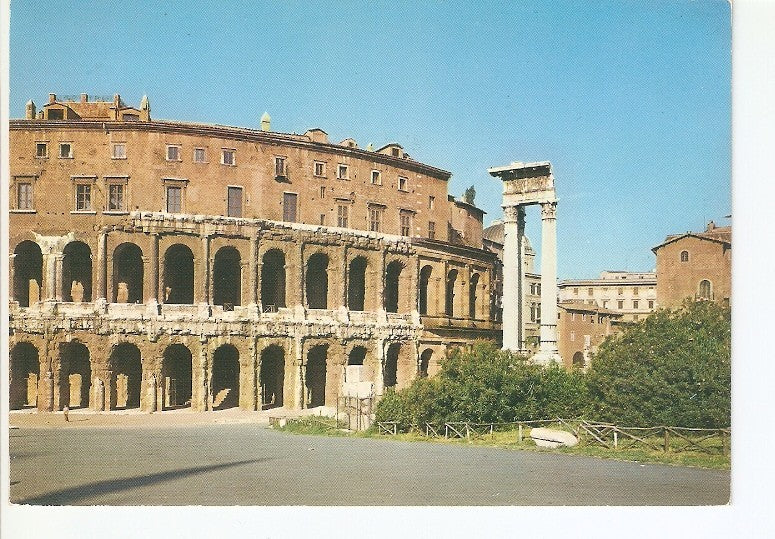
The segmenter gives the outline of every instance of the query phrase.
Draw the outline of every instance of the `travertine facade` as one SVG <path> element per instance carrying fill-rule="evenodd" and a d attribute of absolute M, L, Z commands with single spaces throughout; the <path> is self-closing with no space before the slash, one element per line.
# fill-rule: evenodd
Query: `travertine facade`
<path fill-rule="evenodd" d="M 558 285 L 560 302 L 570 302 L 585 303 L 603 308 L 622 315 L 622 320 L 629 321 L 637 321 L 647 316 L 658 307 L 656 290 L 657 284 L 656 272 L 648 272 L 602 271 L 599 279 L 563 280 Z"/>
<path fill-rule="evenodd" d="M 279 406 L 294 408 L 334 406 L 349 365 L 362 365 L 360 379 L 372 381 L 378 396 L 387 387 L 407 385 L 415 376 L 433 375 L 450 347 L 465 345 L 475 338 L 498 338 L 500 332 L 492 314 L 496 256 L 482 249 L 482 210 L 447 197 L 448 172 L 411 160 L 396 143 L 375 151 L 359 149 L 351 139 L 332 145 L 320 129 L 297 136 L 270 132 L 266 116 L 260 130 L 151 120 L 147 98 L 137 108 L 125 106 L 118 96 L 111 102 L 60 102 L 53 95 L 39 115 L 30 101 L 26 120 L 11 120 L 10 318 L 11 408 L 35 405 L 42 411 L 87 405 L 95 410 L 138 407 L 150 411 L 185 406 L 200 410 L 237 406 L 251 410 Z"/>
<path fill-rule="evenodd" d="M 732 239 L 731 226 L 718 227 L 711 221 L 704 232 L 683 234 L 668 236 L 663 243 L 653 248 L 657 261 L 657 300 L 660 306 L 677 307 L 686 299 L 697 300 L 710 300 L 729 303 L 731 296 Z"/>

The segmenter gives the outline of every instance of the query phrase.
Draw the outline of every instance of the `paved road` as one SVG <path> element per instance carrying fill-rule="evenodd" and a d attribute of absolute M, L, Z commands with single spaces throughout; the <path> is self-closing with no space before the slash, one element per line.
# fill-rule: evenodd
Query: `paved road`
<path fill-rule="evenodd" d="M 23 428 L 10 430 L 10 490 L 12 503 L 64 505 L 554 505 L 699 505 L 728 503 L 730 472 L 613 461 L 568 455 L 440 444 L 293 435 L 274 431 L 259 425 L 201 425 L 166 429 L 142 428 L 83 427 L 75 429 Z"/>

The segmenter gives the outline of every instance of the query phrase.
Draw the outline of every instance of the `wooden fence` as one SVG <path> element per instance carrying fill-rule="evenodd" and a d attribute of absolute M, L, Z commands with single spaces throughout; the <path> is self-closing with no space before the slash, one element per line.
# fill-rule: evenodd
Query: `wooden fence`
<path fill-rule="evenodd" d="M 624 427 L 611 424 L 577 419 L 554 419 L 519 421 L 502 423 L 448 422 L 437 424 L 425 423 L 421 425 L 414 424 L 409 427 L 409 431 L 428 437 L 443 437 L 447 439 L 470 439 L 493 437 L 495 432 L 507 430 L 517 430 L 517 442 L 521 443 L 529 434 L 529 429 L 540 426 L 550 426 L 573 433 L 583 445 L 597 445 L 616 450 L 621 449 L 646 448 L 657 451 L 695 451 L 711 454 L 729 455 L 731 432 L 731 428 L 711 429 L 665 426 L 645 427 Z M 377 422 L 379 434 L 396 435 L 399 429 L 396 421 Z"/>

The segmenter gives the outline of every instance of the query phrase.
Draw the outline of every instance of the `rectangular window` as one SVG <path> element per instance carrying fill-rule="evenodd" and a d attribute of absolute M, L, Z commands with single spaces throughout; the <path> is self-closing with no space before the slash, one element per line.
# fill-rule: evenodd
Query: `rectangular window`
<path fill-rule="evenodd" d="M 435 239 L 436 232 L 435 229 L 435 222 L 431 221 L 429 221 L 428 226 L 428 238 L 431 239 Z"/>
<path fill-rule="evenodd" d="M 47 119 L 50 120 L 63 120 L 64 118 L 64 110 L 62 109 L 52 109 L 47 112 Z"/>
<path fill-rule="evenodd" d="M 633 309 L 638 309 L 639 307 L 639 301 L 637 300 L 633 300 Z"/>
<path fill-rule="evenodd" d="M 618 309 L 623 309 L 624 307 L 624 301 L 622 300 L 618 300 L 617 303 Z"/>
<path fill-rule="evenodd" d="M 275 157 L 275 177 L 286 177 L 286 161 L 285 157 Z"/>
<path fill-rule="evenodd" d="M 435 197 L 433 196 L 429 196 L 429 200 L 428 207 L 431 211 L 432 210 L 434 209 L 435 201 Z"/>
<path fill-rule="evenodd" d="M 648 307 L 649 309 L 653 309 L 654 307 L 654 302 L 653 300 L 649 300 L 648 303 Z"/>
<path fill-rule="evenodd" d="M 297 194 L 293 193 L 283 193 L 283 220 L 286 222 L 296 222 L 297 218 Z"/>
<path fill-rule="evenodd" d="M 373 205 L 369 207 L 369 230 L 375 232 L 381 232 L 382 230 L 383 217 L 384 211 L 384 207 L 380 206 Z"/>
<path fill-rule="evenodd" d="M 637 287 L 633 287 L 633 295 L 637 296 L 638 294 L 639 296 L 639 288 Z"/>
<path fill-rule="evenodd" d="M 574 295 L 578 295 L 578 290 L 579 292 L 578 288 L 573 288 L 573 293 Z"/>
<path fill-rule="evenodd" d="M 176 186 L 166 186 L 166 211 L 169 213 L 182 213 L 182 187 Z"/>
<path fill-rule="evenodd" d="M 107 211 L 125 211 L 126 207 L 125 200 L 125 185 L 122 183 L 112 183 L 108 185 L 108 196 Z"/>
<path fill-rule="evenodd" d="M 232 166 L 236 165 L 236 149 L 227 149 L 223 148 L 221 154 L 221 163 L 225 165 Z"/>
<path fill-rule="evenodd" d="M 23 182 L 25 183 L 17 183 L 17 202 L 16 209 L 23 210 L 33 210 L 33 198 L 32 183 Z"/>
<path fill-rule="evenodd" d="M 412 216 L 411 212 L 405 211 L 400 211 L 400 230 L 402 236 L 411 236 L 412 220 Z"/>
<path fill-rule="evenodd" d="M 337 209 L 337 226 L 343 228 L 347 228 L 349 221 L 349 212 L 350 204 L 338 204 Z"/>
<path fill-rule="evenodd" d="M 618 295 L 623 295 L 623 288 L 618 288 Z"/>
<path fill-rule="evenodd" d="M 75 207 L 76 211 L 92 211 L 91 194 L 91 184 L 76 184 L 76 205 Z"/>
<path fill-rule="evenodd" d="M 371 173 L 371 184 L 374 185 L 382 185 L 381 175 L 380 171 L 376 170 L 372 170 Z"/>
<path fill-rule="evenodd" d="M 48 144 L 45 142 L 37 142 L 36 145 L 36 154 L 35 154 L 37 158 L 48 158 Z"/>
<path fill-rule="evenodd" d="M 320 214 L 320 225 L 323 226 L 325 225 L 325 214 Z"/>
<path fill-rule="evenodd" d="M 319 177 L 325 177 L 326 170 L 325 169 L 325 163 L 316 161 L 315 163 L 314 161 L 313 172 L 314 176 Z"/>
<path fill-rule="evenodd" d="M 322 199 L 326 197 L 326 188 L 325 186 L 321 186 L 320 189 L 320 198 Z"/>
<path fill-rule="evenodd" d="M 167 145 L 166 150 L 166 161 L 181 161 L 181 147 L 177 145 Z"/>
<path fill-rule="evenodd" d="M 59 143 L 59 158 L 73 158 L 72 144 L 70 143 Z"/>
<path fill-rule="evenodd" d="M 340 179 L 345 180 L 349 179 L 349 169 L 348 165 L 344 164 L 339 164 L 337 168 L 337 178 Z"/>
<path fill-rule="evenodd" d="M 227 203 L 227 216 L 232 217 L 242 217 L 242 211 L 243 189 L 240 187 L 229 186 L 227 193 L 228 202 Z"/>
<path fill-rule="evenodd" d="M 114 143 L 112 147 L 112 159 L 126 159 L 126 143 Z"/>
<path fill-rule="evenodd" d="M 408 191 L 408 179 L 405 177 L 399 177 L 398 180 L 398 189 L 401 191 Z"/>
<path fill-rule="evenodd" d="M 608 300 L 603 300 L 602 303 L 602 307 L 605 308 L 607 307 Z"/>
<path fill-rule="evenodd" d="M 593 288 L 588 288 L 588 292 L 587 290 L 588 296 L 593 296 Z"/>
<path fill-rule="evenodd" d="M 195 148 L 194 151 L 194 162 L 197 163 L 205 163 L 206 161 L 206 152 L 205 148 Z"/>

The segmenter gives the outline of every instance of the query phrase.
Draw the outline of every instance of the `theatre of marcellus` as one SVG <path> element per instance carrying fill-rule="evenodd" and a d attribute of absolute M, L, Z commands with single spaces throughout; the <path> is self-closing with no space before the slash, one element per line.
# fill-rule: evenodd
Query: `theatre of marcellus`
<path fill-rule="evenodd" d="M 449 172 L 412 160 L 399 144 L 361 148 L 352 138 L 333 144 L 320 128 L 299 135 L 273 132 L 267 113 L 256 129 L 152 120 L 147 97 L 136 107 L 125 104 L 119 96 L 91 100 L 86 94 L 62 99 L 51 93 L 39 111 L 32 100 L 27 103 L 24 119 L 10 120 L 10 408 L 35 407 L 42 412 L 68 408 L 163 410 L 186 407 L 199 411 L 236 407 L 245 409 L 333 407 L 347 382 L 365 384 L 377 399 L 388 387 L 402 388 L 419 376 L 432 376 L 449 352 L 478 338 L 501 340 L 496 280 L 499 270 L 497 257 L 482 247 L 483 210 L 448 195 Z M 542 349 L 551 355 L 552 327 L 542 328 Z M 546 176 L 549 168 L 540 164 L 518 174 Z M 508 333 L 508 348 L 521 348 L 519 335 Z M 549 198 L 541 201 L 547 221 L 554 207 Z M 518 211 L 506 226 L 517 231 Z M 509 282 L 506 289 L 519 291 L 519 281 Z"/>

